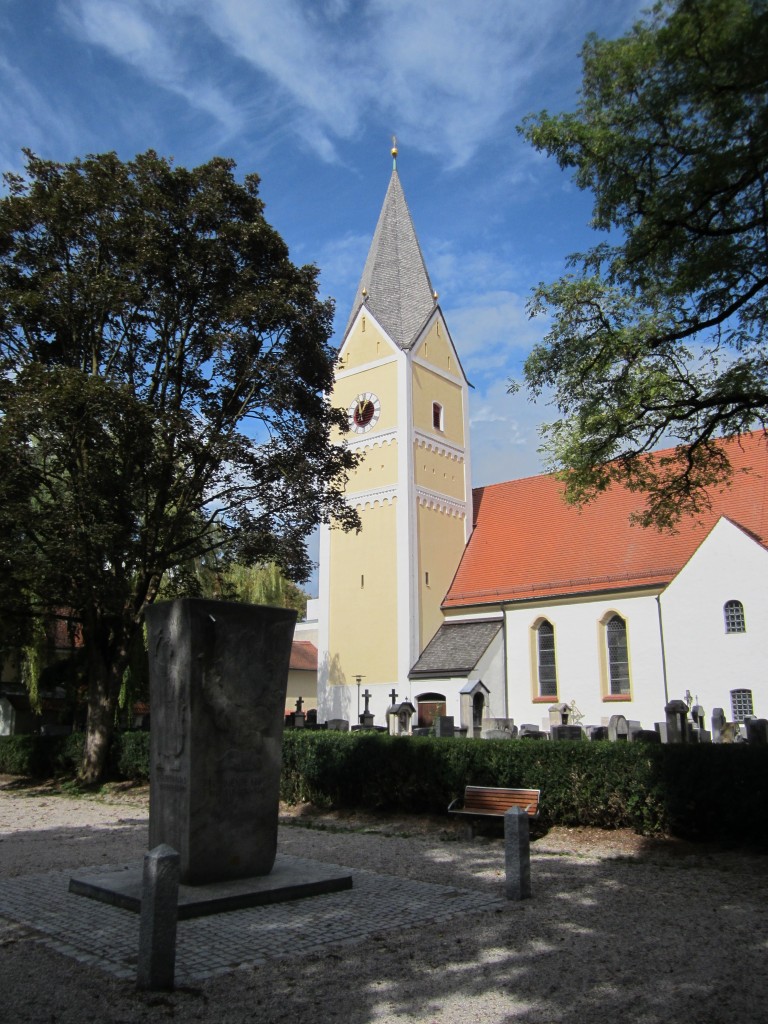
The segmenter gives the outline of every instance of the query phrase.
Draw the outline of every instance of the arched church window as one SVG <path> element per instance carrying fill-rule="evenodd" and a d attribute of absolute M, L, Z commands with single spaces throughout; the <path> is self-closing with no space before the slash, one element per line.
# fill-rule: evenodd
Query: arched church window
<path fill-rule="evenodd" d="M 607 622 L 605 626 L 608 659 L 609 693 L 615 696 L 630 694 L 630 683 L 628 649 L 627 628 L 625 620 L 615 613 Z"/>
<path fill-rule="evenodd" d="M 536 629 L 537 639 L 537 660 L 538 688 L 539 696 L 546 697 L 557 697 L 557 678 L 554 628 L 548 620 L 542 620 Z"/>
<path fill-rule="evenodd" d="M 433 426 L 435 430 L 444 431 L 444 413 L 443 406 L 437 402 L 433 402 L 432 409 L 432 414 Z"/>
<path fill-rule="evenodd" d="M 724 608 L 725 633 L 742 633 L 746 632 L 745 620 L 743 604 L 738 600 L 730 600 L 725 603 Z"/>

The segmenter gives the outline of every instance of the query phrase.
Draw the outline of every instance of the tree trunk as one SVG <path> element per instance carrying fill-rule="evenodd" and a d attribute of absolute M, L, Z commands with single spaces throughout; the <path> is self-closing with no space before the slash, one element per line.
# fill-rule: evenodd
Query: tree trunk
<path fill-rule="evenodd" d="M 101 781 L 106 765 L 110 742 L 114 731 L 115 716 L 122 678 L 127 662 L 128 639 L 125 627 L 118 627 L 121 635 L 117 638 L 114 632 L 98 621 L 90 621 L 83 624 L 83 639 L 87 655 L 88 677 L 88 709 L 84 750 L 78 776 L 80 782 L 86 785 L 96 785 Z"/>

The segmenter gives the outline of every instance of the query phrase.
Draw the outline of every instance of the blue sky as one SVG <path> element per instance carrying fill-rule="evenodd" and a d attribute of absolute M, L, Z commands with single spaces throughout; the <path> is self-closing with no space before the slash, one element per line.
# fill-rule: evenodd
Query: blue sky
<path fill-rule="evenodd" d="M 398 169 L 431 278 L 474 391 L 471 397 L 473 483 L 479 485 L 540 472 L 538 425 L 548 417 L 547 406 L 505 393 L 508 379 L 518 375 L 525 355 L 546 330 L 545 321 L 529 321 L 525 306 L 534 285 L 562 274 L 567 254 L 590 245 L 590 196 L 579 193 L 553 160 L 538 154 L 517 135 L 516 126 L 528 112 L 573 110 L 578 98 L 581 44 L 590 31 L 609 38 L 625 32 L 648 4 L 635 0 L 311 0 L 0 0 L 0 169 L 20 170 L 23 146 L 56 161 L 114 149 L 124 160 L 150 147 L 188 167 L 218 155 L 234 157 L 240 173 L 258 172 L 268 219 L 288 242 L 294 262 L 318 264 L 323 293 L 336 298 L 338 330 L 343 330 L 389 179 L 391 135 L 399 139 Z"/>

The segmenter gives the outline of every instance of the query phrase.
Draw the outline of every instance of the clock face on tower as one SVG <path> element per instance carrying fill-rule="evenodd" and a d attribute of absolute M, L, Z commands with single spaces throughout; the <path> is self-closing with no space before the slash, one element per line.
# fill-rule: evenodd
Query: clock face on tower
<path fill-rule="evenodd" d="M 379 419 L 380 411 L 380 402 L 377 396 L 370 392 L 358 394 L 347 410 L 351 431 L 358 433 L 363 433 L 371 429 Z"/>

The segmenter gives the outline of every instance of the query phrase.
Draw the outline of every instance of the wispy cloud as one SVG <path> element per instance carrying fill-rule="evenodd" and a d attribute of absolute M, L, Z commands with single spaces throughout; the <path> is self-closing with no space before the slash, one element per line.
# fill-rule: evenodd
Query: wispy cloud
<path fill-rule="evenodd" d="M 575 8 L 586 9 L 588 0 L 541 0 L 536 4 L 495 0 L 303 0 L 60 0 L 60 10 L 71 31 L 124 63 L 156 85 L 184 98 L 193 108 L 209 115 L 226 132 L 236 131 L 257 116 L 261 122 L 271 114 L 326 162 L 338 160 L 338 143 L 355 138 L 372 116 L 389 125 L 414 149 L 442 155 L 447 166 L 461 167 L 504 124 L 511 134 L 516 120 L 532 105 L 532 91 L 541 86 L 542 69 L 557 66 L 561 75 L 566 58 L 573 63 L 577 42 L 566 30 Z M 243 76 L 223 82 L 215 71 L 234 57 L 241 65 Z M 259 108 L 248 100 L 247 74 L 258 76 Z M 210 60 L 200 51 L 201 37 L 220 49 L 223 60 Z M 264 83 L 272 89 L 265 103 Z"/>
<path fill-rule="evenodd" d="M 81 40 L 101 48 L 154 84 L 182 98 L 194 109 L 209 115 L 226 134 L 233 134 L 243 127 L 243 115 L 235 102 L 213 79 L 211 75 L 201 74 L 193 54 L 185 50 L 183 27 L 179 20 L 195 3 L 116 0 L 63 0 L 59 8 L 62 19 L 70 31 Z"/>
<path fill-rule="evenodd" d="M 54 97 L 40 89 L 24 75 L 20 69 L 0 53 L 0 166 L 4 169 L 21 170 L 24 160 L 21 150 L 17 147 L 7 144 L 9 139 L 23 138 L 25 146 L 37 152 L 43 152 L 52 140 L 64 140 L 74 130 L 70 120 L 57 108 Z"/>

